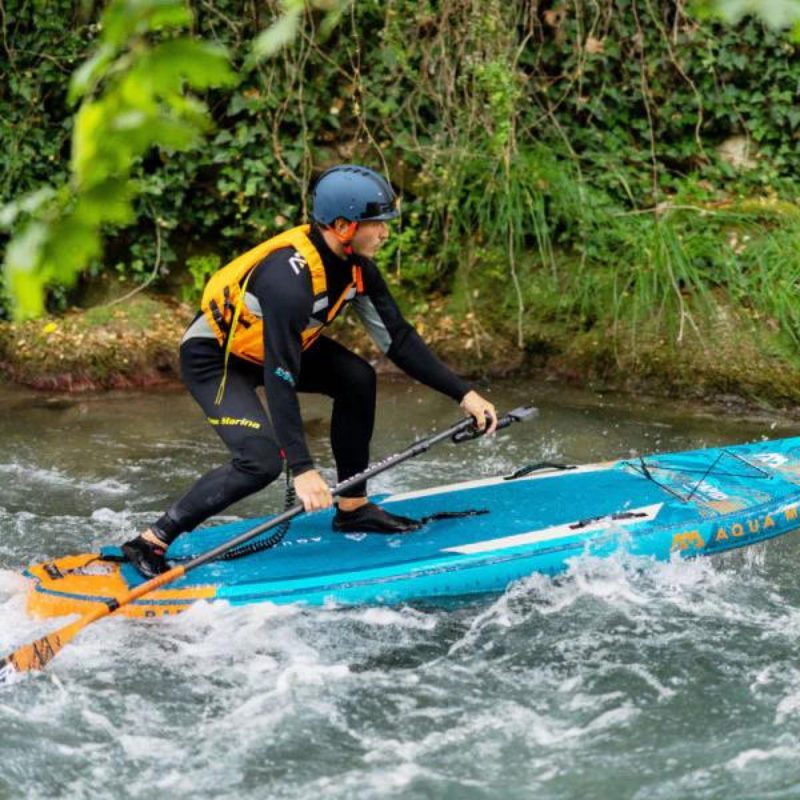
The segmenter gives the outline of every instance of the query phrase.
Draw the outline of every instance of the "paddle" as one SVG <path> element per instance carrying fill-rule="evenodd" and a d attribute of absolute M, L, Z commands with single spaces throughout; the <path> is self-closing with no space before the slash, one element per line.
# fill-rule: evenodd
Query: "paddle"
<path fill-rule="evenodd" d="M 0 661 L 0 685 L 7 684 L 18 674 L 42 669 L 82 630 L 92 623 L 115 612 L 120 608 L 155 590 L 180 578 L 189 572 L 218 558 L 225 553 L 303 513 L 303 504 L 298 504 L 266 522 L 256 526 L 181 565 L 176 566 L 136 587 L 119 598 L 115 598 L 74 622 L 18 649 Z M 331 491 L 334 496 L 403 462 L 424 453 L 434 445 L 450 438 L 456 443 L 477 438 L 482 435 L 470 417 L 445 430 L 413 444 L 401 452 L 390 456 L 372 465 L 362 472 L 336 485 Z M 530 407 L 521 407 L 510 412 L 498 420 L 497 431 L 515 422 L 524 421 L 537 415 L 537 409 Z"/>

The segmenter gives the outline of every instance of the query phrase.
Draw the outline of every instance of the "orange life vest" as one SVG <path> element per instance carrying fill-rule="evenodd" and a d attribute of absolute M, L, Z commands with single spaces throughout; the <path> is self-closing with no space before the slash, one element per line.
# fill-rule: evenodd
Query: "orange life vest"
<path fill-rule="evenodd" d="M 333 320 L 345 301 L 363 290 L 360 267 L 353 265 L 353 280 L 334 303 L 330 303 L 327 293 L 327 280 L 321 256 L 309 238 L 310 225 L 296 227 L 267 240 L 229 263 L 212 276 L 205 288 L 201 303 L 201 309 L 219 342 L 225 349 L 226 364 L 230 353 L 254 363 L 264 363 L 263 320 L 246 305 L 245 298 L 248 283 L 254 268 L 273 252 L 282 248 L 291 247 L 297 252 L 289 261 L 296 272 L 307 268 L 310 273 L 314 298 L 312 314 L 302 334 L 302 348 L 307 349 L 320 336 L 325 326 Z M 269 310 L 264 308 L 263 313 L 268 314 Z"/>

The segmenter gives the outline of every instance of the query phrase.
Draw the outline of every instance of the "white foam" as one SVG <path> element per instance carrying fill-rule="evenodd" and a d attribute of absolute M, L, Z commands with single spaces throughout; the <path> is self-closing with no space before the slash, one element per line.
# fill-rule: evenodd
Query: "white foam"
<path fill-rule="evenodd" d="M 128 493 L 131 489 L 129 485 L 120 481 L 109 478 L 95 481 L 72 477 L 57 469 L 47 469 L 14 462 L 9 463 L 0 463 L 0 473 L 11 473 L 18 482 L 43 484 L 47 487 L 65 487 L 83 491 L 104 493 L 114 495 L 120 495 Z"/>
<path fill-rule="evenodd" d="M 752 765 L 774 760 L 789 761 L 796 764 L 798 748 L 798 743 L 795 741 L 790 744 L 781 744 L 768 750 L 757 748 L 748 749 L 742 752 L 728 762 L 728 766 L 732 769 L 737 770 L 742 770 L 746 769 Z M 790 737 L 782 736 L 781 739 L 785 740 Z"/>
<path fill-rule="evenodd" d="M 28 580 L 19 573 L 9 570 L 0 569 L 0 594 L 17 594 L 26 590 L 28 586 Z"/>
<path fill-rule="evenodd" d="M 426 614 L 410 608 L 405 608 L 398 610 L 385 607 L 369 607 L 350 612 L 351 617 L 372 626 L 383 627 L 391 627 L 427 631 L 433 630 L 437 624 L 437 618 L 432 614 Z"/>

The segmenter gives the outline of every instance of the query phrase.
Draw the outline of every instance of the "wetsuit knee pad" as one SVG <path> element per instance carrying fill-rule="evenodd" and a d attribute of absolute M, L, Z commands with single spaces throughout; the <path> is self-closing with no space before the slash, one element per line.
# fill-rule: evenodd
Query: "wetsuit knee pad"
<path fill-rule="evenodd" d="M 264 437 L 250 437 L 245 439 L 233 461 L 233 466 L 239 471 L 251 476 L 264 486 L 273 481 L 281 474 L 283 463 L 279 449 L 274 441 Z"/>

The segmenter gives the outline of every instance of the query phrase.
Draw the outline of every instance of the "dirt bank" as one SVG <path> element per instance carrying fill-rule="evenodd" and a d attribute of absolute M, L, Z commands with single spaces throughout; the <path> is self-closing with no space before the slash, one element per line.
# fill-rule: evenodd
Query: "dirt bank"
<path fill-rule="evenodd" d="M 443 359 L 464 376 L 487 378 L 523 375 L 599 389 L 689 398 L 732 405 L 779 409 L 795 415 L 800 405 L 800 365 L 792 349 L 756 321 L 721 309 L 716 318 L 700 324 L 678 340 L 661 337 L 657 331 L 594 328 L 584 333 L 552 322 L 526 321 L 524 348 L 517 347 L 517 331 L 509 326 L 488 326 L 469 315 L 459 318 L 448 311 L 445 300 L 431 303 L 424 314 L 412 319 L 422 335 Z M 59 318 L 0 324 L 0 368 L 5 378 L 40 390 L 78 392 L 161 385 L 179 381 L 178 356 L 180 338 L 196 309 L 168 298 L 140 296 L 124 304 L 71 312 Z M 331 335 L 377 364 L 379 371 L 394 371 L 393 365 L 378 354 L 355 318 L 347 317 L 332 328 Z"/>

